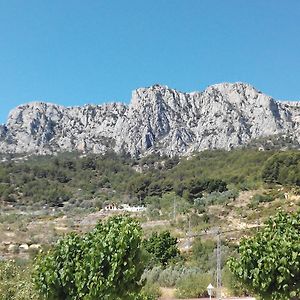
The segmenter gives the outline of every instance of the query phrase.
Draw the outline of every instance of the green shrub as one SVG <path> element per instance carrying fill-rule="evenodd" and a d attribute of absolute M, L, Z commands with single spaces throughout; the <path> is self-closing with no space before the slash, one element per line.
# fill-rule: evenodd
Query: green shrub
<path fill-rule="evenodd" d="M 212 239 L 210 240 L 208 239 L 204 240 L 199 237 L 193 241 L 191 255 L 191 262 L 196 265 L 201 269 L 203 273 L 214 271 L 217 263 L 216 258 L 216 241 Z M 222 258 L 221 265 L 222 269 L 226 264 L 226 261 L 229 256 L 232 255 L 233 250 L 232 246 L 224 241 L 221 246 Z"/>
<path fill-rule="evenodd" d="M 182 278 L 184 279 L 180 280 L 176 287 L 176 296 L 180 298 L 192 298 L 207 297 L 208 295 L 207 291 L 207 287 L 212 280 L 212 278 L 210 274 L 195 274 Z"/>
<path fill-rule="evenodd" d="M 243 239 L 238 247 L 239 258 L 234 257 L 230 259 L 228 263 L 230 269 L 239 281 L 249 288 L 253 293 L 258 295 L 263 299 L 282 300 L 299 299 L 300 295 L 299 281 L 300 275 L 300 230 L 299 226 L 300 222 L 300 212 L 292 213 L 287 213 L 280 211 L 274 217 L 270 217 L 262 228 L 252 237 Z"/>
<path fill-rule="evenodd" d="M 52 250 L 47 254 L 38 259 L 35 266 L 34 281 L 41 295 L 50 300 L 63 299 L 68 299 L 72 300 L 81 299 L 88 299 L 92 300 L 105 299 L 129 299 L 140 292 L 141 286 L 139 283 L 144 267 L 144 258 L 142 257 L 141 242 L 141 228 L 136 220 L 126 217 L 119 216 L 110 218 L 104 223 L 99 223 L 94 230 L 82 237 L 76 234 L 71 234 L 60 240 Z"/>
<path fill-rule="evenodd" d="M 225 287 L 231 296 L 239 297 L 243 297 L 251 295 L 250 294 L 246 287 L 239 281 L 237 279 L 229 269 L 229 267 L 227 266 L 225 266 L 222 271 L 222 281 L 223 287 Z"/>
<path fill-rule="evenodd" d="M 147 280 L 148 283 L 153 284 L 158 282 L 160 274 L 162 270 L 162 267 L 160 266 L 156 266 L 151 269 L 146 269 L 143 274 L 142 276 L 142 280 Z"/>
<path fill-rule="evenodd" d="M 161 286 L 166 287 L 174 287 L 178 281 L 179 280 L 184 276 L 183 274 L 184 270 L 179 268 L 175 268 L 169 267 L 169 268 L 161 270 L 161 274 L 160 272 L 158 281 Z"/>
<path fill-rule="evenodd" d="M 227 190 L 229 191 L 217 192 L 212 192 L 203 196 L 199 198 L 194 199 L 194 206 L 197 208 L 198 212 L 203 210 L 206 206 L 213 205 L 222 205 L 227 203 L 231 200 L 235 200 L 238 196 L 238 194 L 239 194 L 237 190 Z"/>
<path fill-rule="evenodd" d="M 141 291 L 141 295 L 143 300 L 154 300 L 158 299 L 161 295 L 161 293 L 159 285 L 157 283 L 153 283 L 153 284 L 146 283 L 143 287 Z"/>
<path fill-rule="evenodd" d="M 17 265 L 15 261 L 0 261 L 0 300 L 38 300 L 39 298 L 37 294 L 31 281 L 31 272 L 30 268 L 26 266 L 22 267 Z"/>
<path fill-rule="evenodd" d="M 164 231 L 160 233 L 153 232 L 149 239 L 145 239 L 143 243 L 145 250 L 150 254 L 151 260 L 152 265 L 156 264 L 160 264 L 165 267 L 171 260 L 178 258 L 180 254 L 177 243 L 177 239 L 171 235 L 169 231 Z"/>
<path fill-rule="evenodd" d="M 255 194 L 252 198 L 250 204 L 249 203 L 248 207 L 253 209 L 259 207 L 257 206 L 261 203 L 271 202 L 275 200 L 275 197 L 271 194 Z"/>
<path fill-rule="evenodd" d="M 201 273 L 202 271 L 200 268 L 196 267 L 188 267 L 182 266 L 176 265 L 178 266 L 170 266 L 164 269 L 161 267 L 155 267 L 149 270 L 145 271 L 142 277 L 142 279 L 146 279 L 148 283 L 153 284 L 157 283 L 160 285 L 158 286 L 167 287 L 172 287 L 176 286 L 179 281 L 184 278 L 193 275 Z"/>

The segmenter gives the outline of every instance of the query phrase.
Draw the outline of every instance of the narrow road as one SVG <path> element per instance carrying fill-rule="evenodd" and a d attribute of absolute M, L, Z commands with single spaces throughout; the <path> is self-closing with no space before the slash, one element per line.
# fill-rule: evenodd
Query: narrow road
<path fill-rule="evenodd" d="M 158 299 L 163 300 L 209 300 L 209 298 L 195 298 L 185 299 L 181 299 L 166 297 L 162 297 Z M 222 300 L 254 300 L 256 299 L 251 297 L 241 298 L 232 297 L 230 298 L 222 298 Z M 216 298 L 211 298 L 211 300 L 216 300 Z"/>
<path fill-rule="evenodd" d="M 179 299 L 174 296 L 175 289 L 173 288 L 161 288 L 162 296 L 158 299 L 161 300 L 209 300 L 209 298 L 197 298 L 183 299 Z M 255 298 L 253 297 L 223 297 L 222 300 L 255 300 Z M 210 298 L 213 300 L 218 300 L 214 297 Z"/>

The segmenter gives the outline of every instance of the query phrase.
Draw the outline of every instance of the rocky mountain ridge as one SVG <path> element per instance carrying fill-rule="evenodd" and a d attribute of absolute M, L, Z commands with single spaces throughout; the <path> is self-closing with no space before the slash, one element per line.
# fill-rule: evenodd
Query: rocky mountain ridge
<path fill-rule="evenodd" d="M 57 152 L 70 151 L 101 153 L 111 150 L 137 156 L 153 152 L 158 152 L 170 155 L 183 155 L 207 149 L 230 149 L 246 144 L 253 139 L 280 134 L 286 134 L 290 135 L 299 142 L 300 116 L 300 102 L 280 102 L 258 91 L 249 84 L 241 83 L 222 83 L 210 86 L 202 92 L 184 93 L 171 89 L 166 86 L 156 85 L 146 88 L 140 88 L 133 91 L 130 105 L 118 103 L 99 105 L 87 105 L 80 107 L 65 107 L 53 104 L 40 102 L 34 102 L 19 106 L 10 112 L 7 123 L 0 126 L 0 153 L 11 153 L 53 154 Z"/>

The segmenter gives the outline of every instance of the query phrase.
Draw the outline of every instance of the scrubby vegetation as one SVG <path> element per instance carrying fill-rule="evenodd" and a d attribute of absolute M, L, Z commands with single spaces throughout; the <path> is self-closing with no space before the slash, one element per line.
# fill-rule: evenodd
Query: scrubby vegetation
<path fill-rule="evenodd" d="M 160 197 L 167 192 L 173 191 L 179 196 L 191 201 L 196 198 L 201 198 L 205 193 L 218 192 L 222 193 L 228 189 L 228 185 L 233 185 L 238 189 L 250 189 L 260 186 L 264 181 L 273 182 L 297 184 L 299 154 L 291 152 L 275 154 L 271 151 L 262 152 L 254 150 L 236 150 L 229 152 L 224 151 L 202 152 L 189 159 L 183 158 L 179 161 L 177 157 L 173 158 L 150 156 L 137 161 L 111 153 L 103 155 L 91 155 L 80 157 L 75 154 L 66 154 L 55 157 L 34 157 L 23 160 L 9 160 L 0 164 L 0 197 L 3 202 L 16 206 L 27 205 L 42 206 L 46 205 L 59 207 L 68 202 L 73 203 L 77 206 L 87 207 L 96 205 L 95 198 L 98 206 L 108 200 L 118 200 L 125 196 L 132 201 L 142 201 L 147 197 L 156 196 Z M 286 174 L 288 168 L 290 174 Z M 266 161 L 266 166 L 262 168 Z"/>
<path fill-rule="evenodd" d="M 3 300 L 37 300 L 39 299 L 37 291 L 34 288 L 34 286 L 30 276 L 31 274 L 31 266 L 18 265 L 15 261 L 0 261 L 0 299 Z"/>
<path fill-rule="evenodd" d="M 215 286 L 216 268 L 216 227 L 222 231 L 222 253 L 223 283 L 227 292 L 233 295 L 247 295 L 247 289 L 234 279 L 226 264 L 227 257 L 236 256 L 236 244 L 242 236 L 251 236 L 269 215 L 275 215 L 278 210 L 295 211 L 300 205 L 300 156 L 298 151 L 258 151 L 254 149 L 241 149 L 232 151 L 205 151 L 187 158 L 177 158 L 160 157 L 153 154 L 138 160 L 110 153 L 103 155 L 80 155 L 75 153 L 61 154 L 54 157 L 6 157 L 0 165 L 0 238 L 4 241 L 0 245 L 0 253 L 6 260 L 0 264 L 0 287 L 6 291 L 8 296 L 3 299 L 30 299 L 17 296 L 28 289 L 31 299 L 37 296 L 32 283 L 32 260 L 42 248 L 45 254 L 50 248 L 52 263 L 61 261 L 55 255 L 66 246 L 71 252 L 87 237 L 91 237 L 96 220 L 118 212 L 98 212 L 107 204 L 116 204 L 145 205 L 148 209 L 139 213 L 132 213 L 135 219 L 142 224 L 141 243 L 143 250 L 145 270 L 139 283 L 139 296 L 148 300 L 157 299 L 161 292 L 160 287 L 175 289 L 177 297 L 206 297 L 206 282 L 212 282 Z M 57 246 L 53 248 L 58 239 L 73 231 L 73 233 Z M 54 274 L 57 266 L 48 262 L 47 269 Z M 73 268 L 71 256 L 68 256 L 66 268 Z M 13 288 L 13 276 L 20 285 L 18 291 Z M 64 282 L 73 289 L 71 293 L 76 294 L 78 290 L 68 282 Z M 46 261 L 40 260 L 40 266 L 46 266 Z M 18 263 L 8 261 L 16 258 Z M 55 285 L 56 292 L 61 290 Z M 45 282 L 44 287 L 49 288 Z"/>

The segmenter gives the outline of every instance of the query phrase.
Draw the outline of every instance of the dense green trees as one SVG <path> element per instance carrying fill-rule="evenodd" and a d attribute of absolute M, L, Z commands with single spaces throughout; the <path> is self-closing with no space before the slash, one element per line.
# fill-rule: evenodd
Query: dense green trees
<path fill-rule="evenodd" d="M 141 228 L 137 222 L 133 219 L 119 216 L 108 219 L 106 223 L 99 223 L 94 230 L 81 237 L 76 234 L 70 234 L 56 244 L 56 246 L 45 255 L 40 257 L 36 263 L 34 275 L 34 281 L 41 294 L 47 299 L 55 300 L 59 299 L 78 300 L 83 299 L 96 300 L 100 299 L 107 300 L 116 300 L 137 299 L 142 286 L 139 281 L 144 269 L 144 260 L 142 256 L 141 241 Z"/>
<path fill-rule="evenodd" d="M 292 152 L 280 152 L 275 154 L 268 159 L 265 164 L 262 171 L 262 177 L 265 182 L 270 183 L 277 183 L 282 184 L 295 185 L 300 186 L 300 152 Z"/>
<path fill-rule="evenodd" d="M 275 217 L 271 217 L 260 231 L 253 237 L 242 241 L 239 247 L 239 258 L 232 258 L 229 262 L 230 268 L 236 277 L 248 287 L 263 299 L 282 300 L 299 299 L 300 295 L 300 212 L 291 214 L 280 212 Z"/>
<path fill-rule="evenodd" d="M 129 180 L 138 176 L 131 166 L 132 161 L 112 153 L 108 153 L 104 155 L 90 155 L 86 157 L 80 157 L 76 154 L 61 154 L 56 157 L 43 156 L 31 157 L 27 160 L 21 161 L 11 161 L 0 164 L 0 200 L 9 201 L 13 199 L 16 205 L 20 204 L 39 203 L 42 205 L 48 204 L 50 206 L 61 206 L 66 201 L 71 200 L 89 199 L 93 198 L 97 192 L 99 194 L 109 194 L 105 189 L 110 189 L 112 193 L 125 194 Z M 78 194 L 78 190 L 83 191 Z"/>
<path fill-rule="evenodd" d="M 165 266 L 172 260 L 179 257 L 179 251 L 177 243 L 177 238 L 171 236 L 169 231 L 164 231 L 160 233 L 153 232 L 149 239 L 144 240 L 143 244 L 146 250 L 151 256 L 151 264 L 160 264 Z"/>
<path fill-rule="evenodd" d="M 169 192 L 174 192 L 178 195 L 192 202 L 196 199 L 202 198 L 212 192 L 224 192 L 228 185 L 232 190 L 232 185 L 243 190 L 259 187 L 263 182 L 296 185 L 300 184 L 299 152 L 295 151 L 283 152 L 261 151 L 243 149 L 231 151 L 205 151 L 188 158 L 173 158 L 161 157 L 153 155 L 137 160 L 111 153 L 103 155 L 89 155 L 82 157 L 75 153 L 67 154 L 61 154 L 53 158 L 49 156 L 39 157 L 33 157 L 23 161 L 9 161 L 0 164 L 0 200 L 11 203 L 15 205 L 28 203 L 53 206 L 62 206 L 66 200 L 73 202 L 84 200 L 96 199 L 103 202 L 107 200 L 112 201 L 125 197 L 133 202 L 139 202 L 150 196 L 156 196 L 160 197 Z"/>
<path fill-rule="evenodd" d="M 210 179 L 204 178 L 206 179 L 198 178 L 192 178 L 183 184 L 183 191 L 185 191 L 185 196 L 188 200 L 192 200 L 193 201 L 194 199 L 202 197 L 204 192 L 208 193 L 215 192 L 223 192 L 227 190 L 227 185 L 225 181 L 218 179 Z"/>

